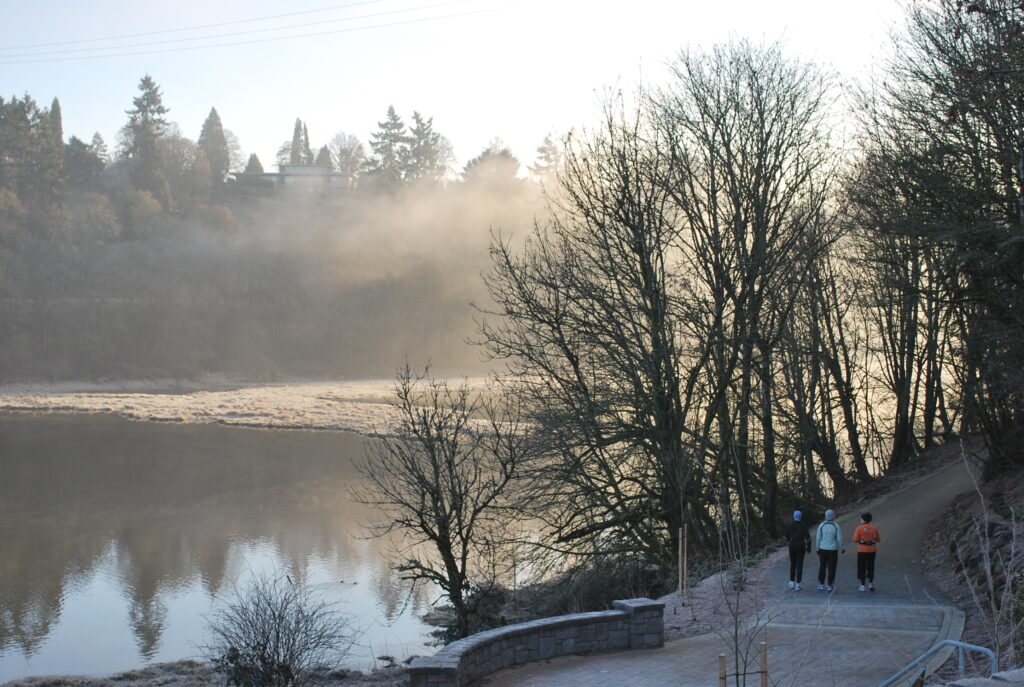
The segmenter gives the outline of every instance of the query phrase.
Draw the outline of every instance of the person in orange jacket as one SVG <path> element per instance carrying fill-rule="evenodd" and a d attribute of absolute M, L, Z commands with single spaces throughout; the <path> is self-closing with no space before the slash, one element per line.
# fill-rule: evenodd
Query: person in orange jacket
<path fill-rule="evenodd" d="M 853 539 L 858 545 L 857 556 L 857 575 L 860 582 L 859 591 L 863 592 L 867 590 L 874 591 L 875 560 L 877 553 L 877 545 L 880 541 L 880 534 L 878 528 L 872 524 L 872 516 L 870 512 L 864 512 L 861 517 L 861 523 L 854 532 Z"/>

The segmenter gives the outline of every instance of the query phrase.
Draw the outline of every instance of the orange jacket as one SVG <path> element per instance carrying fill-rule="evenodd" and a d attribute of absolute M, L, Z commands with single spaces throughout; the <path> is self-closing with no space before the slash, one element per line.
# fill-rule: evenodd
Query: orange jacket
<path fill-rule="evenodd" d="M 869 523 L 861 523 L 854 532 L 853 541 L 858 544 L 857 552 L 877 552 L 877 544 L 880 540 L 880 534 L 878 528 Z M 866 544 L 861 542 L 874 542 L 874 544 Z"/>

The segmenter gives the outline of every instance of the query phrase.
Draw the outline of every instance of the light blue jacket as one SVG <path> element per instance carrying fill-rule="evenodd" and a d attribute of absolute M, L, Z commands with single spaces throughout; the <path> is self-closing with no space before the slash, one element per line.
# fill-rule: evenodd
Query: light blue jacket
<path fill-rule="evenodd" d="M 826 520 L 818 526 L 816 536 L 816 548 L 819 550 L 844 550 L 845 547 L 840 526 L 834 521 L 830 521 Z"/>

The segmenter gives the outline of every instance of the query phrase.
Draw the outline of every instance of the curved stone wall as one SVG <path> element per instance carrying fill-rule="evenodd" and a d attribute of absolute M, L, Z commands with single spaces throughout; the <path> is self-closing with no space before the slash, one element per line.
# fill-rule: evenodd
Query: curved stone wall
<path fill-rule="evenodd" d="M 409 668 L 411 687 L 465 687 L 474 681 L 499 670 L 526 663 L 571 654 L 583 654 L 606 651 L 662 647 L 664 643 L 664 604 L 649 598 L 613 601 L 613 610 L 575 614 L 541 619 L 481 632 L 449 644 L 433 656 L 414 659 Z"/>

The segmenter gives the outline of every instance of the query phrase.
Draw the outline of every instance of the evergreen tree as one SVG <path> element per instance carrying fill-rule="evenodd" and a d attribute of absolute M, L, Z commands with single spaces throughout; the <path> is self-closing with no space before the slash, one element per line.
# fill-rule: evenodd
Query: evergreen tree
<path fill-rule="evenodd" d="M 39 107 L 27 93 L 22 99 L 13 98 L 7 103 L 0 97 L 0 188 L 5 188 L 13 192 L 30 212 L 43 211 L 57 199 L 62 181 L 62 150 L 59 154 L 54 143 L 54 133 L 49 113 Z"/>
<path fill-rule="evenodd" d="M 73 135 L 65 146 L 64 155 L 64 170 L 67 182 L 72 188 L 80 190 L 90 189 L 95 187 L 105 166 L 104 162 L 96 152 L 94 148 Z"/>
<path fill-rule="evenodd" d="M 173 206 L 177 209 L 187 209 L 192 208 L 208 199 L 213 182 L 209 164 L 203 152 L 195 142 L 182 135 L 178 127 L 171 125 L 159 142 L 164 173 L 169 187 Z"/>
<path fill-rule="evenodd" d="M 315 165 L 326 167 L 333 171 L 334 169 L 331 153 L 328 146 L 324 145 L 318 152 L 315 161 Z"/>
<path fill-rule="evenodd" d="M 8 190 L 18 195 L 25 172 L 28 168 L 31 150 L 29 117 L 28 113 L 32 105 L 30 97 L 26 94 L 24 102 L 15 97 L 7 103 L 0 97 L 0 187 Z"/>
<path fill-rule="evenodd" d="M 203 125 L 198 141 L 198 146 L 202 151 L 209 165 L 212 179 L 215 186 L 222 184 L 230 169 L 230 154 L 228 142 L 218 112 L 212 107 L 210 112 Z"/>
<path fill-rule="evenodd" d="M 537 157 L 535 164 L 528 167 L 529 171 L 542 181 L 549 176 L 555 173 L 561 160 L 561 148 L 553 141 L 549 135 L 545 135 L 541 145 L 536 149 Z"/>
<path fill-rule="evenodd" d="M 95 132 L 90 143 L 90 148 L 97 158 L 101 160 L 105 166 L 110 162 L 110 158 L 108 148 L 103 138 L 99 132 Z"/>
<path fill-rule="evenodd" d="M 386 185 L 394 187 L 403 181 L 408 155 L 409 138 L 404 124 L 392 105 L 388 107 L 385 121 L 378 123 L 379 130 L 371 135 L 370 145 L 372 154 L 367 164 L 368 172 Z"/>
<path fill-rule="evenodd" d="M 290 145 L 287 149 L 288 157 L 288 164 L 295 165 L 300 165 L 305 163 L 303 155 L 303 136 L 304 126 L 301 119 L 297 118 L 294 126 L 292 139 Z M 281 154 L 285 149 L 284 145 L 279 151 L 279 159 L 281 158 Z"/>
<path fill-rule="evenodd" d="M 49 113 L 51 130 L 54 141 L 55 148 L 58 154 L 58 158 L 62 160 L 64 151 L 64 142 L 61 107 L 58 98 L 54 96 Z"/>
<path fill-rule="evenodd" d="M 306 124 L 303 122 L 302 129 L 302 152 L 303 164 L 310 165 L 314 163 L 314 157 L 310 147 L 308 131 Z"/>
<path fill-rule="evenodd" d="M 246 174 L 264 174 L 264 169 L 257 155 L 254 153 L 250 155 L 244 170 Z"/>
<path fill-rule="evenodd" d="M 138 88 L 141 94 L 133 99 L 133 109 L 126 111 L 130 119 L 123 129 L 124 139 L 124 156 L 129 163 L 130 177 L 136 189 L 150 192 L 165 209 L 169 206 L 170 194 L 161 156 L 160 140 L 167 128 L 166 114 L 169 110 L 163 105 L 160 90 L 150 75 L 146 74 L 140 81 Z"/>
<path fill-rule="evenodd" d="M 452 157 L 450 143 L 442 136 L 433 130 L 432 118 L 424 119 L 419 112 L 413 111 L 413 123 L 409 130 L 408 153 L 403 177 L 408 181 L 415 182 L 439 183 L 448 172 Z"/>
<path fill-rule="evenodd" d="M 466 181 L 472 183 L 498 184 L 515 182 L 520 163 L 507 146 L 499 139 L 494 139 L 479 155 L 469 161 L 464 168 L 463 176 Z"/>

